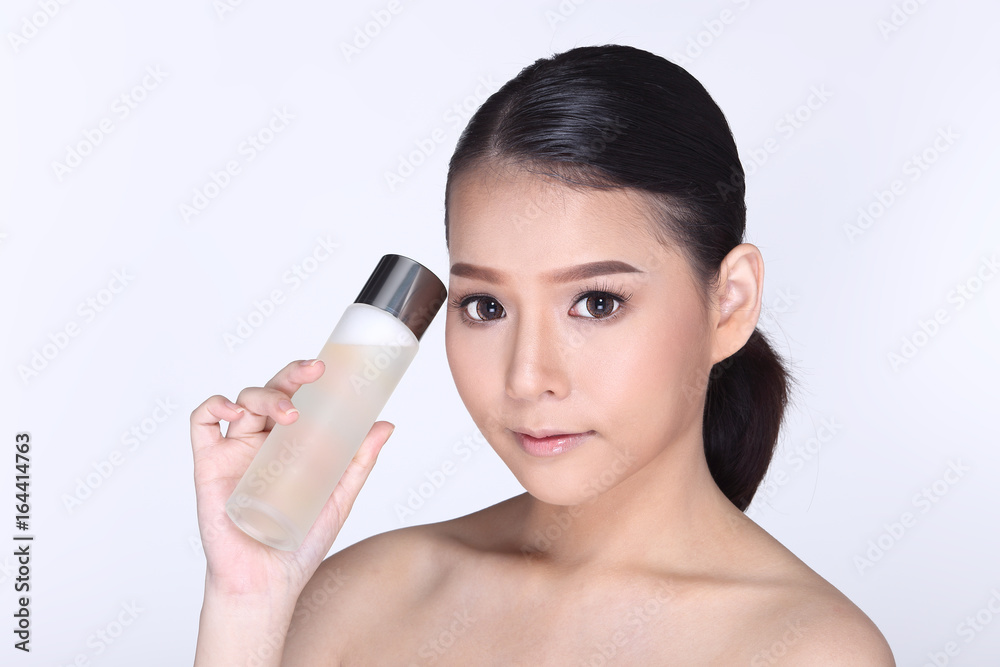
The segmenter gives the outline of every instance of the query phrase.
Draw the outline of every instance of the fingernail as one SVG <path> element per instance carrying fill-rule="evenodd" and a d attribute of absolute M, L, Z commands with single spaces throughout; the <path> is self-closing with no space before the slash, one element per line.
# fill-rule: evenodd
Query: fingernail
<path fill-rule="evenodd" d="M 226 404 L 229 408 L 238 412 L 242 414 L 244 411 L 244 409 L 236 404 L 226 399 Z"/>
<path fill-rule="evenodd" d="M 314 359 L 310 360 L 304 360 L 300 362 L 301 367 L 302 366 L 312 366 L 316 364 L 319 360 L 320 359 Z"/>
<path fill-rule="evenodd" d="M 298 413 L 298 411 L 289 400 L 284 399 L 279 402 L 278 406 L 285 414 Z"/>

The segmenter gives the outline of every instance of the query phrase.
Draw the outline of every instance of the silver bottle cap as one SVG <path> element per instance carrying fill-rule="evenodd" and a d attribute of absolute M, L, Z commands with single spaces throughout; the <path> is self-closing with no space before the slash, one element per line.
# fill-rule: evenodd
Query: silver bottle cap
<path fill-rule="evenodd" d="M 375 306 L 392 314 L 407 326 L 419 341 L 447 297 L 447 289 L 440 279 L 431 271 L 416 261 L 402 255 L 388 254 L 383 256 L 355 301 Z"/>

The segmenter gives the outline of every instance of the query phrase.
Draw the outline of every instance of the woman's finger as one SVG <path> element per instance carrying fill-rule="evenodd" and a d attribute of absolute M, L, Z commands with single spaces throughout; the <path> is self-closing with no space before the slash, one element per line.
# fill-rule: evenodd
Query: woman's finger
<path fill-rule="evenodd" d="M 284 367 L 262 387 L 245 388 L 237 399 L 237 403 L 247 408 L 250 412 L 242 422 L 236 425 L 231 425 L 226 437 L 239 438 L 258 433 L 271 431 L 276 423 L 289 424 L 297 419 L 297 412 L 289 402 L 300 387 L 317 379 L 324 373 L 325 365 L 316 359 L 293 361 Z"/>
<path fill-rule="evenodd" d="M 190 423 L 192 446 L 196 452 L 207 447 L 219 444 L 223 439 L 220 424 L 223 420 L 231 422 L 240 419 L 246 410 L 220 395 L 213 395 L 193 410 L 190 416 Z"/>
<path fill-rule="evenodd" d="M 373 468 L 382 447 L 396 427 L 390 422 L 384 421 L 377 421 L 372 426 L 357 452 L 345 471 L 333 494 L 335 502 L 338 506 L 342 517 L 346 517 L 352 509 L 355 500 Z"/>
<path fill-rule="evenodd" d="M 324 506 L 318 518 L 307 534 L 301 548 L 306 553 L 313 552 L 319 554 L 319 558 L 328 553 L 333 544 L 353 506 L 354 502 L 374 465 L 380 451 L 395 427 L 391 422 L 377 421 L 372 427 L 335 489 L 331 497 Z"/>
<path fill-rule="evenodd" d="M 321 376 L 325 369 L 325 364 L 318 359 L 292 361 L 277 373 L 263 386 L 281 391 L 289 396 L 293 396 L 302 385 L 313 382 Z"/>
<path fill-rule="evenodd" d="M 241 391 L 236 402 L 246 410 L 243 416 L 237 421 L 230 423 L 225 437 L 238 439 L 271 431 L 275 423 L 287 425 L 295 421 L 298 416 L 298 412 L 288 395 L 276 389 L 265 387 L 248 387 Z"/>

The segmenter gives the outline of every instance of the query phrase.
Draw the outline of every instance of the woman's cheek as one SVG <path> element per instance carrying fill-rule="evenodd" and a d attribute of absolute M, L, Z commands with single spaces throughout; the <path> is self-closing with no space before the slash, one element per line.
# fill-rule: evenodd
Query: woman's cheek
<path fill-rule="evenodd" d="M 697 381 L 692 370 L 696 367 L 696 358 L 689 335 L 688 327 L 668 320 L 647 324 L 641 334 L 619 343 L 617 357 L 619 364 L 615 372 L 609 375 L 609 383 L 613 383 L 618 397 L 617 405 L 634 407 L 633 417 L 649 421 L 649 410 L 669 411 L 676 400 L 679 388 Z"/>
<path fill-rule="evenodd" d="M 483 349 L 481 342 L 473 340 L 459 330 L 449 337 L 446 352 L 458 393 L 464 404 L 484 435 L 488 435 L 488 429 L 496 430 L 501 425 L 497 411 L 502 397 L 503 383 L 498 356 Z"/>

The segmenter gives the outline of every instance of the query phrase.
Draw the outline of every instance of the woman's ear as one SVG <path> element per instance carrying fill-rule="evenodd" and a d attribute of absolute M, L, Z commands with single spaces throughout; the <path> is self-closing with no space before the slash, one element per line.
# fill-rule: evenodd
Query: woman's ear
<path fill-rule="evenodd" d="M 763 258 L 758 248 L 752 244 L 742 243 L 731 250 L 720 264 L 720 286 L 713 296 L 714 309 L 710 320 L 714 326 L 712 360 L 713 364 L 727 358 L 742 348 L 753 332 L 759 319 L 761 304 L 764 273 Z"/>

